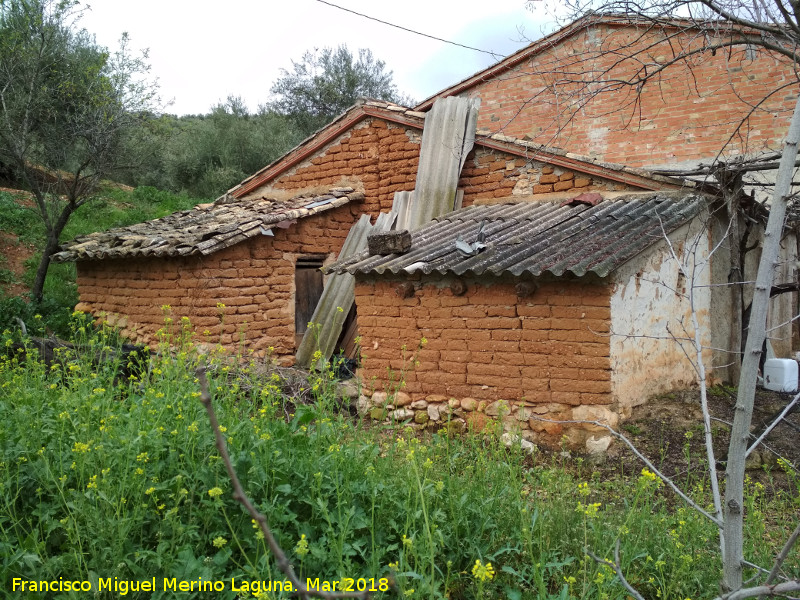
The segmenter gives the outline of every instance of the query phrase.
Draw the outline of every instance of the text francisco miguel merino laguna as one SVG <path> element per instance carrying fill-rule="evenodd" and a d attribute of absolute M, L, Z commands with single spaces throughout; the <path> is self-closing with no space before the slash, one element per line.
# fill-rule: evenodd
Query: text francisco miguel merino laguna
<path fill-rule="evenodd" d="M 202 579 L 182 580 L 175 578 L 163 578 L 160 582 L 154 577 L 147 580 L 121 580 L 117 578 L 100 578 L 94 582 L 86 580 L 67 580 L 60 576 L 57 580 L 28 580 L 16 577 L 12 581 L 12 592 L 29 592 L 112 591 L 123 597 L 130 592 L 153 592 L 157 591 L 188 592 L 219 592 L 226 591 L 259 593 L 283 591 L 290 592 L 297 591 L 289 580 L 239 580 L 232 578 L 228 581 Z M 389 587 L 389 578 L 345 578 L 334 580 L 328 580 L 317 578 L 307 578 L 306 586 L 309 590 L 346 592 L 353 591 L 387 591 Z"/>

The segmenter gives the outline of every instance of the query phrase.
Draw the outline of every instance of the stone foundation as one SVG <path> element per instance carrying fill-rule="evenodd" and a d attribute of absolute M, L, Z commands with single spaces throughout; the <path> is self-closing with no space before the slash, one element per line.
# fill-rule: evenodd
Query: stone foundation
<path fill-rule="evenodd" d="M 596 422 L 615 429 L 619 423 L 619 415 L 606 406 L 594 405 L 576 406 L 556 403 L 532 404 L 499 400 L 491 402 L 467 397 L 459 399 L 435 394 L 414 401 L 408 393 L 401 391 L 390 394 L 379 390 L 367 395 L 362 394 L 358 399 L 357 407 L 359 414 L 374 421 L 406 424 L 414 429 L 434 431 L 446 430 L 452 433 L 461 433 L 467 430 L 480 431 L 491 425 L 501 426 L 504 432 L 520 435 L 526 441 L 552 448 L 565 446 L 593 454 L 604 452 L 612 441 L 612 437 L 607 429 L 590 422 Z"/>

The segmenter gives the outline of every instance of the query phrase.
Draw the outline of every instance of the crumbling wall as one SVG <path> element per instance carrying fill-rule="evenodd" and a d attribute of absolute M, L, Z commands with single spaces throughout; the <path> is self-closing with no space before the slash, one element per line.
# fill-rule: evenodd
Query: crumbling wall
<path fill-rule="evenodd" d="M 658 394 L 696 386 L 697 374 L 694 364 L 696 353 L 693 343 L 695 333 L 694 322 L 696 318 L 709 384 L 716 378 L 715 367 L 724 369 L 727 359 L 723 354 L 722 361 L 716 364 L 712 360 L 712 327 L 723 348 L 729 346 L 729 319 L 717 312 L 712 321 L 712 269 L 710 263 L 711 235 L 704 219 L 696 219 L 669 234 L 669 245 L 663 239 L 613 273 L 611 354 L 612 388 L 622 416 L 629 417 L 633 407 Z"/>
<path fill-rule="evenodd" d="M 136 342 L 155 346 L 158 342 L 157 332 L 165 327 L 165 318 L 170 317 L 173 333 L 180 331 L 182 317 L 188 317 L 191 329 L 197 341 L 210 344 L 219 343 L 231 350 L 242 349 L 261 357 L 268 353 L 286 363 L 293 362 L 295 347 L 294 299 L 295 265 L 297 258 L 306 255 L 323 255 L 329 260 L 334 259 L 359 211 L 358 205 L 350 204 L 301 221 L 287 229 L 273 228 L 274 237 L 259 236 L 208 256 L 194 256 L 182 258 L 147 258 L 78 262 L 78 283 L 80 302 L 76 308 L 121 328 L 122 334 Z"/>
<path fill-rule="evenodd" d="M 540 195 L 544 198 L 549 194 L 556 192 L 564 194 L 572 192 L 576 195 L 588 191 L 611 191 L 638 190 L 622 183 L 598 177 L 593 177 L 561 167 L 553 166 L 538 160 L 521 158 L 500 151 L 477 147 L 468 156 L 460 178 L 458 188 L 464 190 L 463 206 L 468 206 L 474 203 L 477 199 Z"/>
<path fill-rule="evenodd" d="M 464 284 L 467 290 L 459 296 L 450 288 L 455 279 L 423 277 L 414 281 L 414 295 L 407 298 L 408 280 L 388 278 L 359 278 L 355 287 L 363 365 L 360 373 L 368 409 L 373 418 L 413 419 L 420 426 L 440 427 L 448 421 L 482 428 L 490 418 L 500 418 L 507 429 L 518 429 L 529 439 L 557 444 L 562 435 L 567 435 L 572 443 L 582 444 L 593 435 L 589 427 L 565 427 L 536 417 L 555 420 L 590 419 L 617 425 L 616 409 L 611 392 L 611 377 L 609 353 L 610 287 L 601 283 L 567 282 L 543 283 L 531 297 L 518 297 L 515 280 L 461 280 L 453 286 Z"/>

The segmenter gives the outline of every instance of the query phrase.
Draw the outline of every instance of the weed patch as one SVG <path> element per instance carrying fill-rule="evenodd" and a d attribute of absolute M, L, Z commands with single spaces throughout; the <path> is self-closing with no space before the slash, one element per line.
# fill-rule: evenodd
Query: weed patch
<path fill-rule="evenodd" d="M 586 550 L 611 559 L 616 539 L 621 539 L 622 565 L 630 581 L 651 598 L 714 597 L 719 576 L 715 531 L 710 523 L 686 508 L 669 509 L 652 475 L 644 472 L 632 480 L 601 479 L 583 464 L 570 472 L 540 456 L 532 457 L 504 446 L 497 430 L 454 437 L 436 434 L 421 438 L 402 428 L 366 428 L 335 410 L 338 404 L 322 372 L 314 403 L 301 403 L 283 396 L 278 374 L 263 376 L 215 351 L 202 358 L 179 323 L 164 332 L 164 346 L 150 364 L 120 383 L 118 363 L 94 364 L 88 357 L 116 343 L 112 331 L 95 332 L 78 316 L 72 323 L 73 340 L 87 352 L 68 351 L 52 366 L 11 354 L 0 361 L 0 589 L 11 590 L 12 580 L 85 579 L 98 591 L 102 579 L 157 582 L 156 592 L 129 592 L 134 599 L 171 597 L 162 581 L 222 581 L 225 588 L 214 597 L 235 599 L 234 581 L 268 582 L 284 580 L 254 523 L 235 501 L 200 402 L 194 369 L 201 362 L 207 363 L 211 394 L 233 462 L 248 495 L 264 513 L 303 581 L 385 580 L 392 591 L 375 595 L 409 598 L 626 598 L 611 569 L 588 558 Z M 770 498 L 754 488 L 748 512 L 748 537 L 760 543 L 746 550 L 752 562 L 767 564 L 791 524 L 773 517 L 797 508 L 789 496 Z M 692 495 L 702 504 L 708 501 L 708 491 L 697 481 Z M 290 592 L 272 590 L 265 597 L 290 597 Z M 196 591 L 183 594 L 187 598 L 208 596 Z"/>

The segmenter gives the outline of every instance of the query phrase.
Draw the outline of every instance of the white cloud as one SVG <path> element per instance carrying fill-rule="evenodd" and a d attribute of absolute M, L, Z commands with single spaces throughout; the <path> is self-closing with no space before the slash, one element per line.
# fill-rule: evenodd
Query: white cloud
<path fill-rule="evenodd" d="M 228 0 L 224 2 L 201 0 L 94 0 L 79 23 L 96 36 L 99 43 L 114 49 L 123 31 L 128 31 L 133 48 L 149 48 L 153 75 L 158 77 L 163 99 L 175 101 L 167 110 L 176 114 L 207 113 L 210 107 L 230 95 L 242 95 L 251 111 L 268 99 L 270 86 L 284 68 L 310 48 L 347 44 L 350 49 L 370 48 L 375 57 L 385 61 L 401 90 L 419 101 L 495 62 L 489 55 L 444 44 L 347 13 L 313 0 L 291 0 L 287 2 L 267 2 L 256 0 Z M 331 0 L 346 8 L 438 37 L 506 55 L 525 45 L 517 30 L 521 26 L 532 40 L 553 28 L 548 17 L 526 11 L 524 0 L 499 0 L 489 3 L 472 0 L 453 1 L 409 0 L 403 3 L 378 3 L 366 0 Z"/>

